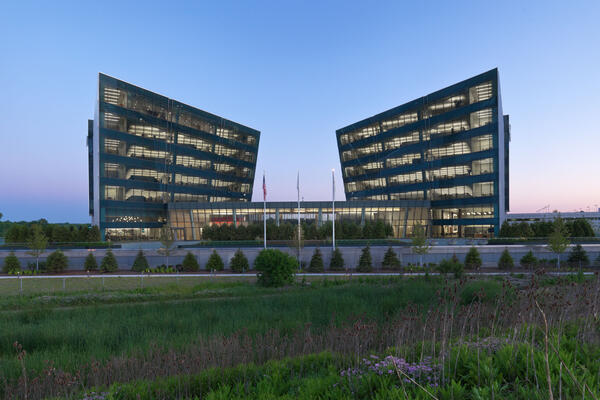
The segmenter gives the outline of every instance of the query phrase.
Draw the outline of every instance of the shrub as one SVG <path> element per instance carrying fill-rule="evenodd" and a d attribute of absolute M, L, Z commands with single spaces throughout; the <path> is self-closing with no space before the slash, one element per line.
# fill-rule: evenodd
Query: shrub
<path fill-rule="evenodd" d="M 362 253 L 359 260 L 359 264 L 357 268 L 357 272 L 372 272 L 373 268 L 372 265 L 372 259 L 370 251 L 370 247 L 367 245 L 362 251 Z"/>
<path fill-rule="evenodd" d="M 455 277 L 458 278 L 463 275 L 464 268 L 463 264 L 459 262 L 457 258 L 454 257 L 450 259 L 443 259 L 438 265 L 437 269 L 440 273 L 445 274 L 454 273 Z"/>
<path fill-rule="evenodd" d="M 206 269 L 209 271 L 222 271 L 224 268 L 224 263 L 222 259 L 214 249 L 211 255 L 212 256 L 210 256 L 206 265 Z"/>
<path fill-rule="evenodd" d="M 98 269 L 98 265 L 95 257 L 93 253 L 91 252 L 90 252 L 85 259 L 84 264 L 84 269 L 87 271 L 94 271 Z"/>
<path fill-rule="evenodd" d="M 100 268 L 102 272 L 113 272 L 117 270 L 118 270 L 118 266 L 117 261 L 114 255 L 110 249 L 108 249 L 105 256 L 103 258 L 101 263 Z"/>
<path fill-rule="evenodd" d="M 230 262 L 230 266 L 233 272 L 239 273 L 243 273 L 249 269 L 249 264 L 248 260 L 241 249 L 238 249 L 235 253 Z"/>
<path fill-rule="evenodd" d="M 589 258 L 586 252 L 579 243 L 570 251 L 568 259 L 568 263 L 572 266 L 585 266 L 589 265 Z"/>
<path fill-rule="evenodd" d="M 136 257 L 132 266 L 132 270 L 138 272 L 142 272 L 149 268 L 149 265 L 147 260 L 142 250 L 139 250 L 139 251 Z"/>
<path fill-rule="evenodd" d="M 400 262 L 397 257 L 396 253 L 393 251 L 392 247 L 389 247 L 384 256 L 383 262 L 382 263 L 382 267 L 391 269 L 395 270 L 400 268 Z"/>
<path fill-rule="evenodd" d="M 476 247 L 471 247 L 465 258 L 465 262 L 464 263 L 466 268 L 469 269 L 478 269 L 482 266 L 482 261 L 480 255 Z"/>
<path fill-rule="evenodd" d="M 308 268 L 308 272 L 318 273 L 319 272 L 323 272 L 324 270 L 324 266 L 322 256 L 320 251 L 319 248 L 316 248 L 312 257 Z"/>
<path fill-rule="evenodd" d="M 520 260 L 520 265 L 525 268 L 532 268 L 538 263 L 538 259 L 534 256 L 532 251 L 530 251 L 524 255 Z"/>
<path fill-rule="evenodd" d="M 17 257 L 15 256 L 14 252 L 11 252 L 4 260 L 3 271 L 4 273 L 9 274 L 15 273 L 20 271 L 21 270 L 21 266 L 19 261 Z"/>
<path fill-rule="evenodd" d="M 297 260 L 288 254 L 278 250 L 270 249 L 266 249 L 261 251 L 255 260 L 254 265 L 257 272 L 257 283 L 263 286 L 275 287 L 293 283 L 294 279 L 294 272 L 298 266 Z"/>
<path fill-rule="evenodd" d="M 339 248 L 337 246 L 334 251 L 332 253 L 332 257 L 331 257 L 329 269 L 332 271 L 343 271 L 344 269 L 344 262 L 342 254 Z"/>
<path fill-rule="evenodd" d="M 61 272 L 65 270 L 67 266 L 68 262 L 67 258 L 61 250 L 56 250 L 48 256 L 46 260 L 47 266 L 47 271 L 56 273 L 57 272 Z"/>
<path fill-rule="evenodd" d="M 196 256 L 190 252 L 188 252 L 185 257 L 182 263 L 182 267 L 181 269 L 186 272 L 194 272 L 198 271 L 200 267 Z"/>
<path fill-rule="evenodd" d="M 512 269 L 514 267 L 514 263 L 513 259 L 508 250 L 509 249 L 505 249 L 502 253 L 500 258 L 498 262 L 498 268 L 504 270 L 508 269 Z"/>

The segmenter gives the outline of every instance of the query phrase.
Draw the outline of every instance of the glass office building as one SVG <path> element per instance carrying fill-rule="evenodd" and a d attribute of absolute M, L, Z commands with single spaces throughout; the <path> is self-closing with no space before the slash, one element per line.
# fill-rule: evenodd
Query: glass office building
<path fill-rule="evenodd" d="M 509 119 L 502 111 L 498 71 L 494 69 L 474 77 L 340 129 L 336 133 L 346 196 L 349 203 L 359 200 L 385 201 L 398 200 L 427 200 L 430 204 L 429 234 L 433 237 L 487 237 L 497 234 L 508 210 L 508 146 L 510 139 Z"/>
<path fill-rule="evenodd" d="M 236 226 L 262 223 L 264 216 L 264 202 L 251 202 L 247 203 L 233 202 L 223 203 L 172 203 L 168 204 L 170 225 L 179 240 L 203 240 L 202 232 L 204 227 L 215 225 L 228 224 Z M 335 222 L 348 221 L 359 223 L 372 222 L 380 220 L 392 226 L 394 233 L 394 237 L 401 238 L 410 236 L 415 225 L 427 226 L 429 219 L 429 201 L 397 200 L 393 201 L 335 201 Z M 300 217 L 302 222 L 322 224 L 333 219 L 333 209 L 331 201 L 302 201 L 300 205 Z M 295 224 L 298 217 L 298 202 L 266 202 L 266 219 L 272 221 L 278 225 L 282 222 L 288 221 Z"/>
<path fill-rule="evenodd" d="M 160 229 L 167 221 L 167 204 L 183 202 L 211 203 L 232 202 L 250 202 L 260 136 L 258 131 L 103 74 L 99 74 L 97 107 L 94 120 L 88 121 L 88 139 L 90 213 L 94 224 L 99 226 L 104 238 L 114 240 L 143 239 L 157 239 Z"/>

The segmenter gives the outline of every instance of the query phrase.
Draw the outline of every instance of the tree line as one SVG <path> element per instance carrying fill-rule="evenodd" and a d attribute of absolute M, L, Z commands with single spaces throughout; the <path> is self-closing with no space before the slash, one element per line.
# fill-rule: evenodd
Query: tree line
<path fill-rule="evenodd" d="M 507 220 L 502 225 L 499 234 L 500 237 L 507 238 L 546 238 L 551 236 L 555 229 L 553 221 L 537 221 L 532 223 L 522 222 L 509 223 Z M 586 219 L 580 218 L 564 222 L 565 234 L 570 237 L 594 237 L 595 235 L 590 223 Z"/>
<path fill-rule="evenodd" d="M 380 239 L 394 236 L 393 228 L 390 224 L 380 220 L 374 221 L 367 221 L 363 224 L 352 221 L 342 221 L 335 222 L 335 229 L 336 239 Z M 213 240 L 217 241 L 234 240 L 255 240 L 263 238 L 263 223 L 253 223 L 246 226 L 242 225 L 235 226 L 227 224 L 204 227 L 202 231 L 202 236 L 204 240 Z M 278 226 L 272 219 L 267 222 L 267 240 L 292 240 L 297 238 L 297 224 L 289 222 L 281 222 Z M 332 237 L 333 231 L 333 227 L 332 222 L 325 222 L 319 226 L 316 222 L 301 222 L 302 232 L 302 239 L 307 240 L 324 240 Z"/>
<path fill-rule="evenodd" d="M 48 223 L 44 218 L 38 221 L 28 222 L 0 222 L 4 226 L 10 224 L 4 231 L 5 243 L 26 243 L 32 240 L 34 233 L 34 227 L 39 226 L 44 236 L 52 243 L 79 242 L 96 242 L 100 241 L 100 232 L 97 226 L 92 226 L 88 224 L 66 224 Z"/>

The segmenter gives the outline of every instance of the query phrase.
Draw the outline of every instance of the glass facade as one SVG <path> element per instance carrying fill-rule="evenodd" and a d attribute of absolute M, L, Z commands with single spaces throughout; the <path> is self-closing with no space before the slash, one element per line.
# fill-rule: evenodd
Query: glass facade
<path fill-rule="evenodd" d="M 95 119 L 88 122 L 88 148 L 90 167 L 90 213 L 106 239 L 116 240 L 139 239 L 156 239 L 160 228 L 167 220 L 167 204 L 181 202 L 249 202 L 251 198 L 260 132 L 100 73 L 98 99 Z"/>
<path fill-rule="evenodd" d="M 510 135 L 508 116 L 502 114 L 498 72 L 494 69 L 446 88 L 341 129 L 336 132 L 346 195 L 348 202 L 371 199 L 384 200 L 412 199 L 429 201 L 431 206 L 428 232 L 435 237 L 488 237 L 497 233 L 508 209 L 508 146 Z"/>
<path fill-rule="evenodd" d="M 260 202 L 241 203 L 236 201 L 225 203 L 170 203 L 168 207 L 169 217 L 169 222 L 178 240 L 203 240 L 202 234 L 203 228 L 215 225 L 228 224 L 236 226 L 262 223 L 264 216 L 264 204 Z M 395 237 L 399 238 L 411 236 L 414 225 L 427 225 L 429 220 L 429 201 L 335 201 L 335 221 L 349 221 L 359 223 L 380 220 L 391 225 L 393 229 Z M 332 203 L 323 201 L 309 201 L 300 203 L 300 214 L 301 222 L 315 223 L 319 224 L 333 220 Z M 266 202 L 266 218 L 278 224 L 283 221 L 296 222 L 298 217 L 298 202 Z"/>

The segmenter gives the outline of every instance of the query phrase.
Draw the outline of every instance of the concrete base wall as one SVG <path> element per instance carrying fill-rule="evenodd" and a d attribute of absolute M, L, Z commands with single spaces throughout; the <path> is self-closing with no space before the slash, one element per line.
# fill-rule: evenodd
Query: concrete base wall
<path fill-rule="evenodd" d="M 543 245 L 515 245 L 511 246 L 478 246 L 484 267 L 492 268 L 496 266 L 502 252 L 506 247 L 509 251 L 518 267 L 521 256 L 522 258 L 530 249 L 537 258 L 553 259 L 557 257 Z M 423 256 L 423 263 L 438 263 L 445 258 L 450 258 L 454 253 L 462 262 L 471 246 L 436 246 L 431 248 L 428 254 Z M 99 265 L 107 250 L 69 250 L 63 251 L 69 260 L 68 270 L 82 270 L 85 258 L 90 252 L 94 253 Z M 209 257 L 214 249 L 208 248 L 200 249 L 181 249 L 175 250 L 173 255 L 169 257 L 169 265 L 181 264 L 188 251 L 197 257 L 201 269 L 204 269 Z M 112 249 L 121 270 L 130 270 L 139 249 Z M 340 247 L 346 266 L 351 269 L 356 268 L 363 247 Z M 412 253 L 411 247 L 392 247 L 404 267 L 409 263 L 418 264 L 419 256 Z M 165 257 L 159 254 L 156 249 L 144 249 L 144 253 L 151 267 L 155 267 L 166 263 Z M 372 246 L 371 252 L 374 269 L 379 269 L 385 253 L 389 247 L 383 246 Z M 238 248 L 216 248 L 217 253 L 221 256 L 227 269 L 232 257 Z M 582 245 L 592 263 L 600 256 L 600 244 Z M 25 250 L 18 250 L 14 252 L 20 260 L 22 268 L 26 268 L 28 262 L 35 262 L 34 258 L 28 255 Z M 315 249 L 314 247 L 307 247 L 301 250 L 300 260 L 308 265 Z M 244 248 L 242 250 L 252 265 L 261 248 Z M 325 267 L 327 269 L 331 258 L 332 248 L 320 248 L 322 253 Z M 4 265 L 4 258 L 11 252 L 2 250 L 0 254 L 0 266 Z M 277 248 L 295 257 L 296 251 L 290 248 Z M 561 262 L 565 262 L 568 257 L 568 249 L 561 257 Z M 51 253 L 47 251 L 41 260 Z"/>

